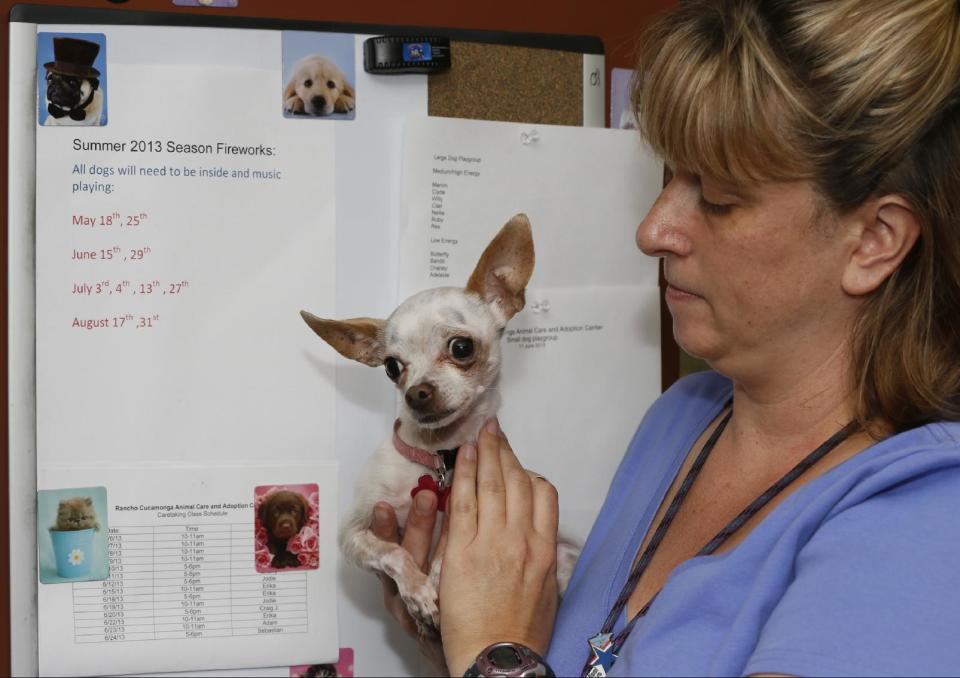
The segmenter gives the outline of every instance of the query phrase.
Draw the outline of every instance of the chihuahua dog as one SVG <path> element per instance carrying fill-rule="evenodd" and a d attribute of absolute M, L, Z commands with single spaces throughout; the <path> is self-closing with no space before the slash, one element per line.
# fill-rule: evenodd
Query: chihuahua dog
<path fill-rule="evenodd" d="M 501 359 L 500 339 L 508 321 L 523 308 L 525 288 L 534 270 L 534 250 L 530 224 L 525 214 L 514 215 L 485 249 L 465 288 L 445 287 L 426 290 L 407 299 L 385 320 L 362 318 L 340 321 L 322 319 L 303 311 L 301 315 L 313 330 L 343 356 L 373 367 L 381 366 L 403 396 L 393 435 L 380 446 L 357 480 L 353 502 L 339 529 L 339 546 L 346 559 L 363 568 L 385 573 L 395 581 L 401 598 L 421 629 L 439 626 L 437 594 L 441 558 L 434 559 L 429 576 L 423 573 L 406 550 L 397 544 L 381 540 L 369 529 L 374 503 L 385 499 L 395 508 L 399 522 L 404 525 L 414 496 L 424 488 L 437 492 L 439 510 L 444 511 L 458 447 L 477 439 L 484 422 L 495 415 L 500 403 L 498 382 Z M 562 595 L 580 550 L 566 540 L 558 543 L 557 575 Z"/>

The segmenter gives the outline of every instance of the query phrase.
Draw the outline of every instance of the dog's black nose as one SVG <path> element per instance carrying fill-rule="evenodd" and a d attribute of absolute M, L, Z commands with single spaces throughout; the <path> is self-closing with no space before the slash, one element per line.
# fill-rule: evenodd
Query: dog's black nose
<path fill-rule="evenodd" d="M 326 103 L 326 99 L 322 96 L 319 95 L 312 97 L 311 102 L 314 108 L 319 109 L 325 108 Z"/>
<path fill-rule="evenodd" d="M 410 408 L 416 411 L 424 409 L 431 403 L 434 392 L 433 386 L 426 382 L 411 386 L 405 393 L 405 401 Z"/>

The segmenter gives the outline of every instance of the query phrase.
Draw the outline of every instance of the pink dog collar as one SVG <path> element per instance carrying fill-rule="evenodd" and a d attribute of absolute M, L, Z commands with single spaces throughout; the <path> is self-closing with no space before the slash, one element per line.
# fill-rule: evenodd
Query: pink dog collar
<path fill-rule="evenodd" d="M 438 510 L 442 512 L 446 509 L 447 499 L 450 493 L 452 481 L 452 475 L 458 449 L 440 450 L 435 453 L 408 445 L 398 435 L 401 420 L 397 419 L 394 424 L 393 443 L 396 450 L 405 458 L 426 467 L 434 472 L 438 478 L 428 474 L 421 475 L 418 480 L 418 484 L 410 492 L 411 497 L 415 498 L 418 493 L 424 490 L 431 490 L 438 496 Z"/>
<path fill-rule="evenodd" d="M 396 450 L 404 457 L 409 460 L 429 468 L 434 471 L 439 472 L 443 465 L 440 455 L 420 448 L 413 447 L 405 443 L 399 436 L 398 431 L 401 423 L 398 418 L 394 423 L 393 443 Z"/>

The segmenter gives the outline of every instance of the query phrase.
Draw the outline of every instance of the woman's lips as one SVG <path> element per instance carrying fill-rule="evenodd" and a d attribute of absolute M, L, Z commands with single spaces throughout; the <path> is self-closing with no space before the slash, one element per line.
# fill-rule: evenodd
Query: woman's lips
<path fill-rule="evenodd" d="M 668 285 L 665 292 L 665 296 L 668 300 L 680 302 L 696 300 L 701 298 L 700 296 L 669 284 Z"/>

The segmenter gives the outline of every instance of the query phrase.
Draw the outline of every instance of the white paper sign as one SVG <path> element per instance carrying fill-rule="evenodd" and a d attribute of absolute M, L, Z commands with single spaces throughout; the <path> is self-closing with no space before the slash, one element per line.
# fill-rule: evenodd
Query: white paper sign
<path fill-rule="evenodd" d="M 43 616 L 39 637 L 40 675 L 93 675 L 140 672 L 146 664 L 157 670 L 180 671 L 206 665 L 227 668 L 265 665 L 283 655 L 292 665 L 335 661 L 338 654 L 336 608 L 329 603 L 335 598 L 337 485 L 335 462 L 290 466 L 222 467 L 212 472 L 209 467 L 154 467 L 145 475 L 143 467 L 91 468 L 49 468 L 39 475 L 40 488 L 97 485 L 107 486 L 109 533 L 107 551 L 111 573 L 106 580 L 40 586 L 38 603 Z M 257 570 L 254 525 L 255 487 L 292 482 L 317 484 L 318 560 L 316 567 Z M 131 479 L 148 475 L 150 482 L 134 483 Z"/>
<path fill-rule="evenodd" d="M 527 289 L 525 309 L 508 323 L 503 339 L 501 423 L 521 461 L 549 478 L 560 491 L 562 529 L 574 538 L 584 539 L 598 512 L 610 480 L 643 413 L 660 393 L 659 301 L 656 260 L 644 256 L 634 246 L 634 231 L 659 193 L 663 166 L 641 143 L 635 132 L 430 118 L 409 121 L 405 131 L 400 276 L 401 298 L 431 286 L 464 286 L 484 247 L 512 215 L 526 212 L 532 225 L 537 264 Z"/>
<path fill-rule="evenodd" d="M 39 490 L 104 486 L 109 502 L 110 543 L 134 546 L 110 552 L 111 574 L 107 582 L 40 584 L 38 602 L 40 674 L 63 675 L 286 665 L 336 660 L 339 650 L 336 577 L 337 470 L 334 447 L 336 414 L 333 369 L 312 359 L 315 340 L 298 315 L 301 308 L 333 306 L 335 298 L 335 131 L 332 121 L 291 119 L 282 110 L 281 33 L 274 32 L 117 27 L 87 37 L 100 40 L 111 57 L 100 76 L 109 109 L 104 126 L 38 125 L 36 137 L 36 291 L 37 457 Z M 317 549 L 300 569 L 264 574 L 254 570 L 254 489 L 270 484 L 318 484 L 319 532 L 305 525 L 299 535 Z M 123 580 L 132 567 L 140 579 Z"/>
<path fill-rule="evenodd" d="M 313 343 L 297 312 L 305 305 L 332 303 L 334 274 L 333 133 L 327 126 L 307 135 L 277 115 L 277 128 L 251 135 L 267 112 L 253 110 L 226 119 L 182 120 L 157 109 L 136 114 L 126 126 L 122 99 L 117 96 L 110 125 L 102 128 L 42 128 L 37 134 L 37 351 L 39 463 L 149 460 L 225 462 L 257 458 L 278 439 L 299 443 L 298 459 L 310 459 L 323 449 L 330 454 L 334 396 L 304 356 Z M 220 101 L 244 89 L 271 91 L 278 78 L 266 70 L 207 71 L 185 67 L 111 65 L 113 93 L 161 89 L 179 101 L 197 99 L 200 90 Z M 220 144 L 273 151 L 268 157 L 167 153 L 169 140 L 182 145 Z M 131 152 L 138 140 L 159 144 L 164 152 Z M 97 192 L 68 192 L 76 184 L 109 187 Z M 290 198 L 301 194 L 311 196 L 309 209 Z M 124 151 L 73 149 L 98 148 L 122 146 Z"/>

